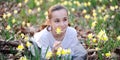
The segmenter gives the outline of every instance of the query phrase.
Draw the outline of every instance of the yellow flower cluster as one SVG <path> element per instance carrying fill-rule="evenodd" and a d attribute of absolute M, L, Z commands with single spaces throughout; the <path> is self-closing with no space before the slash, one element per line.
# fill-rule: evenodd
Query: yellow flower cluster
<path fill-rule="evenodd" d="M 71 51 L 70 49 L 64 49 L 61 47 L 59 47 L 56 53 L 57 56 L 63 56 L 68 55 L 72 52 Z M 46 59 L 50 59 L 52 56 L 52 52 L 48 51 L 46 55 Z"/>
<path fill-rule="evenodd" d="M 101 30 L 98 34 L 97 36 L 100 40 L 107 41 L 108 39 L 107 34 L 106 36 L 105 30 Z"/>

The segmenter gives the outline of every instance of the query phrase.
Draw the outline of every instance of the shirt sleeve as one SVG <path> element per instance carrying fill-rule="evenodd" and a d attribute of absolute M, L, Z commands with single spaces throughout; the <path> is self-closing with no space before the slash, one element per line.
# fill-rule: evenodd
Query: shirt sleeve
<path fill-rule="evenodd" d="M 85 60 L 86 58 L 87 52 L 83 46 L 82 46 L 78 40 L 77 35 L 77 31 L 74 35 L 73 39 L 72 42 L 73 40 L 72 44 L 71 49 L 73 53 L 72 56 L 72 60 Z"/>

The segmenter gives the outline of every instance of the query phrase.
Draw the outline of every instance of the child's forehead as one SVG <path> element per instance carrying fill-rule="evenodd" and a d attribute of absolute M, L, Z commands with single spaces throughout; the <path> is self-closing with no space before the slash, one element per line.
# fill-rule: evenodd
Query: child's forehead
<path fill-rule="evenodd" d="M 68 17 L 67 12 L 65 9 L 60 9 L 62 10 L 57 10 L 52 12 L 52 17 L 57 17 L 55 18 L 59 17 L 57 18 L 62 17 Z"/>

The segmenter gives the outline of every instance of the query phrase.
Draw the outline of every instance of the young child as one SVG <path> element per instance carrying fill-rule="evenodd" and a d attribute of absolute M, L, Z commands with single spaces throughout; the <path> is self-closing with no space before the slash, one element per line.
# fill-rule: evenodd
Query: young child
<path fill-rule="evenodd" d="M 38 47 L 40 47 L 42 50 L 42 56 L 45 60 L 44 56 L 48 47 L 49 47 L 48 51 L 51 51 L 54 56 L 60 46 L 62 49 L 69 49 L 71 50 L 71 54 L 70 54 L 72 58 L 72 60 L 85 60 L 86 58 L 86 56 L 87 52 L 84 48 L 79 42 L 77 38 L 77 33 L 75 29 L 69 26 L 68 25 L 68 21 L 69 23 L 68 18 L 68 11 L 64 6 L 60 5 L 57 5 L 50 7 L 48 11 L 48 19 L 46 20 L 46 24 L 42 30 L 34 35 L 35 42 L 37 43 Z"/>

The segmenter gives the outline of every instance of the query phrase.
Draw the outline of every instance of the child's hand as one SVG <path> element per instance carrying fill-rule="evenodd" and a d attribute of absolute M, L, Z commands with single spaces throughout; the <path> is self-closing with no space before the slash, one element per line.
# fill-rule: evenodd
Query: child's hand
<path fill-rule="evenodd" d="M 61 47 L 61 41 L 56 41 L 53 45 L 53 47 L 52 52 L 55 53 L 56 53 L 59 47 Z"/>

